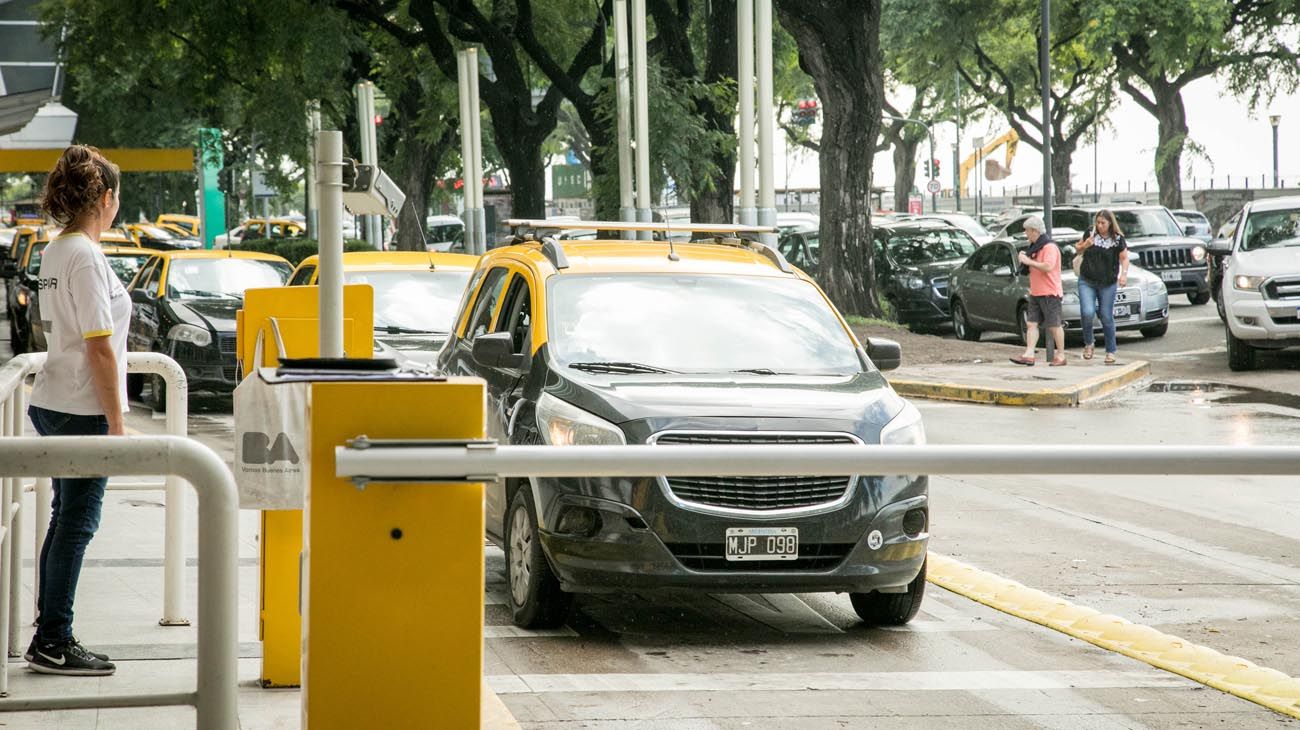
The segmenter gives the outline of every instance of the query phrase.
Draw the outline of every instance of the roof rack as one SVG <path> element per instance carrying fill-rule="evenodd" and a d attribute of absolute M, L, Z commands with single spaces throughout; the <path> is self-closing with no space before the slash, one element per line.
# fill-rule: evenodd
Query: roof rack
<path fill-rule="evenodd" d="M 656 222 L 601 221 L 569 220 L 520 219 L 508 219 L 505 224 L 511 228 L 527 228 L 553 230 L 567 230 L 588 229 L 618 231 L 689 231 L 703 233 L 725 233 L 734 234 L 751 233 L 756 234 L 777 232 L 777 227 L 711 223 L 675 222 L 660 221 Z"/>

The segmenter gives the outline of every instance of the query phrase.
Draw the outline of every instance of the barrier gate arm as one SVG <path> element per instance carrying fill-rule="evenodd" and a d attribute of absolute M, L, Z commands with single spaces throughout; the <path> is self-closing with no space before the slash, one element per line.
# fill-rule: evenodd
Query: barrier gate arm
<path fill-rule="evenodd" d="M 362 436 L 336 448 L 337 476 L 359 482 L 426 481 L 489 481 L 501 478 L 603 476 L 607 477 L 680 476 L 722 474 L 737 476 L 814 476 L 848 474 L 1008 475 L 1045 474 L 1163 475 L 1300 475 L 1300 446 L 1115 446 L 1041 445 L 1028 449 L 1018 446 L 859 445 L 577 446 L 520 446 L 485 443 L 436 443 L 371 441 Z"/>
<path fill-rule="evenodd" d="M 152 474 L 174 475 L 189 482 L 198 494 L 199 514 L 198 638 L 196 691 L 192 692 L 125 695 L 60 696 L 0 699 L 0 712 L 178 705 L 194 705 L 197 709 L 197 730 L 234 730 L 238 729 L 237 636 L 238 585 L 237 574 L 238 527 L 237 520 L 238 501 L 232 474 L 221 459 L 211 449 L 189 439 L 174 436 L 72 437 L 20 437 L 0 439 L 0 479 L 41 474 L 56 474 L 76 477 Z M 5 595 L 15 575 L 8 563 L 0 562 L 0 596 Z M 0 672 L 0 691 L 7 693 L 7 670 Z"/>

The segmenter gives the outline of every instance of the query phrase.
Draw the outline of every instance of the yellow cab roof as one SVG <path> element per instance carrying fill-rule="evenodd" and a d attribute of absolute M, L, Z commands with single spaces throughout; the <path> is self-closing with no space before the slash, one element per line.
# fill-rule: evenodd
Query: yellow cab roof
<path fill-rule="evenodd" d="M 105 245 L 101 243 L 101 251 L 107 256 L 126 256 L 130 255 L 147 257 L 157 252 L 137 246 L 129 245 L 124 246 L 110 245 Z"/>
<path fill-rule="evenodd" d="M 197 224 L 199 220 L 198 216 L 183 214 L 160 214 L 157 218 L 157 222 L 161 223 L 163 222 L 174 221 L 187 222 Z"/>
<path fill-rule="evenodd" d="M 285 258 L 273 254 L 250 251 L 223 249 L 213 249 L 211 250 L 190 250 L 152 251 L 151 254 L 170 260 L 188 260 L 225 259 L 229 258 L 237 259 L 282 262 L 289 263 Z"/>
<path fill-rule="evenodd" d="M 670 244 L 665 241 L 619 240 L 572 240 L 557 242 L 567 258 L 569 266 L 563 270 L 563 274 L 606 273 L 683 273 L 782 277 L 799 276 L 781 271 L 774 262 L 762 253 L 743 245 L 702 242 L 674 242 L 670 249 L 677 254 L 678 261 L 669 260 Z M 540 243 L 530 242 L 491 250 L 486 257 L 492 259 L 500 257 L 523 258 L 545 275 L 559 273 L 544 254 Z"/>
<path fill-rule="evenodd" d="M 431 265 L 436 269 L 461 270 L 473 270 L 479 262 L 480 257 L 476 255 L 433 252 L 403 251 L 354 251 L 342 253 L 342 261 L 344 269 L 349 271 L 414 270 L 428 270 Z M 319 264 L 319 255 L 312 255 L 303 260 L 298 266 Z"/>

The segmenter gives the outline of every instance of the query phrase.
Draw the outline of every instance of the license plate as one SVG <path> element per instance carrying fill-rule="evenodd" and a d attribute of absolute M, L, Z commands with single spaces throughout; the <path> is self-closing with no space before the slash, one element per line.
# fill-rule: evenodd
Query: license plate
<path fill-rule="evenodd" d="M 798 556 L 798 528 L 788 527 L 759 527 L 755 528 L 726 528 L 726 560 L 733 561 L 796 560 Z"/>
<path fill-rule="evenodd" d="M 1179 271 L 1161 271 L 1161 277 L 1163 281 L 1181 281 L 1182 277 L 1182 273 Z"/>
<path fill-rule="evenodd" d="M 1116 318 L 1126 318 L 1130 316 L 1130 309 L 1128 305 L 1116 305 L 1113 310 L 1113 316 Z"/>

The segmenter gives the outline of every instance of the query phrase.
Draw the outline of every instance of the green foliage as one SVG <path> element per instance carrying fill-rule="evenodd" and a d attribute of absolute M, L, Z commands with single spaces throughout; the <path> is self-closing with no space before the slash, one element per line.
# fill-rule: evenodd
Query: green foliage
<path fill-rule="evenodd" d="M 302 260 L 319 253 L 319 242 L 315 240 L 306 238 L 293 238 L 289 239 L 252 239 L 229 246 L 233 250 L 251 251 L 281 256 L 296 267 Z M 363 240 L 347 239 L 344 243 L 344 252 L 373 250 L 372 246 Z"/>

